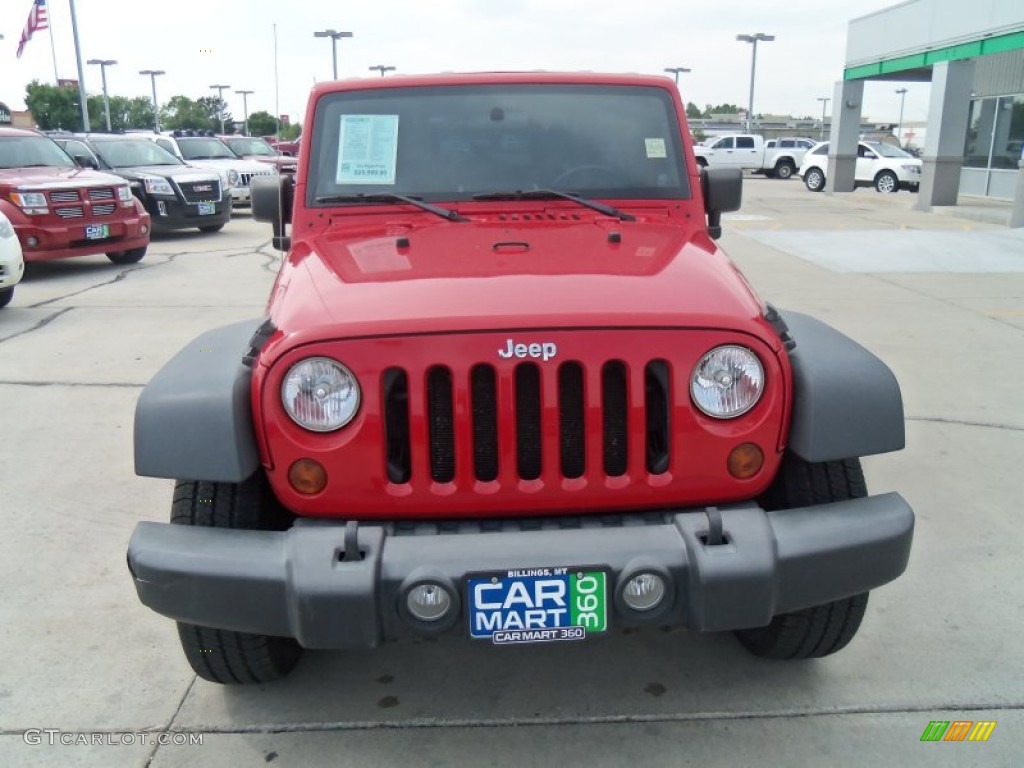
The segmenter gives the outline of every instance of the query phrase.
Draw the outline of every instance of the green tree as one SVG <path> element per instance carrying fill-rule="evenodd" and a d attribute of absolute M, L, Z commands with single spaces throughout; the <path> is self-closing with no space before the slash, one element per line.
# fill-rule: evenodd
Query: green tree
<path fill-rule="evenodd" d="M 150 129 L 154 128 L 154 111 L 152 101 L 146 97 L 140 96 L 125 100 L 123 116 L 125 128 Z M 110 108 L 114 109 L 113 99 Z M 118 109 L 122 108 L 120 103 Z"/>
<path fill-rule="evenodd" d="M 302 131 L 302 123 L 289 123 L 291 124 L 281 126 L 281 130 L 280 132 L 282 139 L 293 141 L 301 135 Z"/>
<path fill-rule="evenodd" d="M 277 121 L 275 117 L 266 111 L 261 110 L 249 114 L 249 131 L 252 136 L 258 136 L 275 135 L 277 128 Z"/>
<path fill-rule="evenodd" d="M 688 119 L 697 119 L 702 117 L 702 112 L 696 104 L 692 102 L 688 102 L 686 105 L 686 115 Z"/>
<path fill-rule="evenodd" d="M 196 103 L 203 111 L 207 117 L 209 125 L 207 129 L 220 132 L 220 118 L 222 113 L 224 124 L 224 133 L 234 133 L 234 121 L 225 101 L 217 97 L 211 96 L 206 96 L 198 99 Z"/>
<path fill-rule="evenodd" d="M 169 130 L 211 130 L 212 126 L 207 113 L 203 106 L 196 101 L 184 95 L 176 95 L 160 108 L 160 116 L 161 124 Z"/>
<path fill-rule="evenodd" d="M 41 83 L 37 80 L 33 80 L 26 87 L 25 105 L 31 111 L 37 126 L 43 130 L 81 130 L 82 125 L 78 90 L 74 88 L 63 88 Z"/>

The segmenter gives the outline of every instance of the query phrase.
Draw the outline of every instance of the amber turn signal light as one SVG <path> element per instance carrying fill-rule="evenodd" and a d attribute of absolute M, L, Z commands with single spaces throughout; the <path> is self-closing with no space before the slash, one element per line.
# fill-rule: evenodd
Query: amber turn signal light
<path fill-rule="evenodd" d="M 288 473 L 289 482 L 296 492 L 306 495 L 313 495 L 323 490 L 326 485 L 327 479 L 326 471 L 321 464 L 311 459 L 300 459 L 292 464 Z"/>
<path fill-rule="evenodd" d="M 728 459 L 728 472 L 737 479 L 749 479 L 758 473 L 762 467 L 764 462 L 763 451 L 754 443 L 744 443 L 734 448 L 730 453 Z"/>

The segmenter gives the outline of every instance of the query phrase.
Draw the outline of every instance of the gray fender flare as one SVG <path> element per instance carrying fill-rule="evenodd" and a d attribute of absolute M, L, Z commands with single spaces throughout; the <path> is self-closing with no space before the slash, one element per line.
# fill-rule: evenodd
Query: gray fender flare
<path fill-rule="evenodd" d="M 258 319 L 233 324 L 207 331 L 189 343 L 158 372 L 142 391 L 136 406 L 134 428 L 135 471 L 137 475 L 163 478 L 239 482 L 249 477 L 260 466 L 251 410 L 251 369 L 242 363 L 250 340 L 262 321 Z"/>
<path fill-rule="evenodd" d="M 788 447 L 794 453 L 811 463 L 858 457 L 900 450 L 905 446 L 904 413 L 900 388 L 895 376 L 886 364 L 866 349 L 825 323 L 799 312 L 780 312 L 797 347 L 788 353 L 793 371 L 794 391 Z"/>

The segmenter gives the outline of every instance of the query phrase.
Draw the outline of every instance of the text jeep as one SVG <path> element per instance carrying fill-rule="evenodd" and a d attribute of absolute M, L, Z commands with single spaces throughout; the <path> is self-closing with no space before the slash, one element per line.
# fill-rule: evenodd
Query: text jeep
<path fill-rule="evenodd" d="M 312 91 L 297 175 L 253 180 L 253 214 L 273 224 L 274 244 L 287 252 L 263 318 L 212 330 L 188 345 L 156 375 L 139 399 L 135 425 L 136 472 L 176 480 L 171 524 L 139 523 L 129 546 L 129 566 L 142 603 L 177 621 L 185 654 L 200 677 L 223 683 L 262 682 L 289 672 L 304 648 L 352 649 L 415 636 L 454 634 L 497 644 L 590 639 L 621 628 L 652 625 L 735 631 L 743 645 L 759 656 L 807 659 L 845 647 L 858 629 L 870 590 L 896 578 L 906 567 L 915 518 L 898 493 L 868 497 L 858 458 L 904 447 L 902 398 L 886 365 L 848 338 L 811 317 L 763 304 L 716 244 L 722 212 L 740 207 L 740 170 L 697 168 L 679 95 L 670 80 L 656 77 L 533 73 L 408 77 L 324 83 Z"/>

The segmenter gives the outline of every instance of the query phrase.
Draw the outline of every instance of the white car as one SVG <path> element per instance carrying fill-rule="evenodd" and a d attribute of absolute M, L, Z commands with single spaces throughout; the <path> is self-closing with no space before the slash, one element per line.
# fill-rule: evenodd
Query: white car
<path fill-rule="evenodd" d="M 859 141 L 855 172 L 855 186 L 873 186 L 878 192 L 893 193 L 901 190 L 918 191 L 921 178 L 922 161 L 897 147 L 886 143 Z M 829 142 L 818 144 L 805 155 L 798 173 L 810 191 L 819 192 L 825 188 Z"/>
<path fill-rule="evenodd" d="M 19 240 L 11 223 L 4 213 L 0 211 L 0 308 L 5 307 L 13 299 L 14 287 L 22 279 L 24 268 L 23 254 Z"/>
<path fill-rule="evenodd" d="M 171 134 L 158 134 L 146 136 L 191 166 L 219 171 L 223 177 L 225 192 L 229 185 L 234 206 L 247 205 L 251 203 L 250 181 L 255 176 L 276 175 L 276 169 L 267 163 L 241 159 L 215 136 L 200 135 L 190 132 L 177 131 Z"/>

